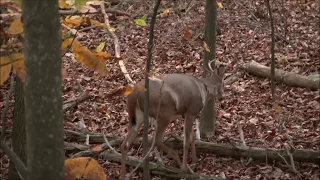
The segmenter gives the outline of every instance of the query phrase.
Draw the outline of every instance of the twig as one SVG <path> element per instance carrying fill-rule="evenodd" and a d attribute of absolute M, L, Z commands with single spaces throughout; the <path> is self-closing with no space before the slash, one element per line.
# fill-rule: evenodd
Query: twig
<path fill-rule="evenodd" d="M 271 45 L 270 49 L 271 57 L 271 86 L 272 102 L 275 103 L 275 41 L 274 28 L 274 24 L 273 19 L 272 12 L 269 0 L 265 0 L 266 5 L 268 10 L 270 20 L 271 32 Z"/>
<path fill-rule="evenodd" d="M 118 59 L 120 59 L 120 49 L 119 40 L 115 33 L 109 30 L 108 31 L 114 40 L 115 50 L 115 57 Z M 120 68 L 129 84 L 133 84 L 135 83 L 131 78 L 124 64 L 123 60 L 120 60 L 118 61 Z M 106 2 L 102 1 L 100 6 L 101 6 L 103 16 L 104 14 L 104 18 L 105 24 L 109 27 L 111 27 L 109 23 L 108 16 L 105 9 L 105 3 Z"/>
<path fill-rule="evenodd" d="M 273 150 L 270 150 L 276 153 L 282 160 L 283 158 L 283 160 L 285 163 L 289 168 L 292 172 L 297 173 L 297 171 L 295 171 L 292 167 L 291 165 L 290 167 L 290 165 L 287 161 L 280 153 Z M 298 173 L 299 175 L 299 172 Z"/>
<path fill-rule="evenodd" d="M 2 149 L 5 154 L 9 157 L 10 161 L 12 161 L 14 164 L 16 168 L 19 173 L 19 174 L 22 178 L 22 179 L 26 180 L 28 175 L 28 171 L 26 167 L 21 160 L 6 143 L 2 140 L 0 140 L 0 149 Z"/>
<path fill-rule="evenodd" d="M 243 147 L 247 147 L 246 143 L 244 139 L 244 134 L 242 128 L 242 127 L 239 121 L 237 122 L 238 126 L 238 129 L 241 141 L 242 141 L 242 145 Z"/>
<path fill-rule="evenodd" d="M 289 157 L 292 169 L 296 174 L 301 175 L 301 174 L 295 167 L 294 160 L 292 154 L 291 155 L 290 150 L 288 146 L 289 145 L 285 145 L 284 147 L 288 156 Z"/>
<path fill-rule="evenodd" d="M 75 99 L 73 100 L 69 100 L 63 103 L 63 111 L 64 113 L 70 109 L 76 106 L 80 103 L 84 101 L 89 98 L 90 98 L 89 92 L 88 91 L 84 91 L 82 94 Z"/>
<path fill-rule="evenodd" d="M 104 133 L 103 136 L 105 142 L 107 146 L 108 148 L 109 146 L 109 148 L 112 152 L 120 155 L 121 154 L 117 152 L 110 144 L 108 140 L 105 135 Z"/>
<path fill-rule="evenodd" d="M 14 76 L 12 73 L 10 80 L 10 88 L 7 95 L 5 103 L 5 106 L 3 112 L 1 116 L 2 124 L 2 131 L 1 135 L 0 140 L 4 140 L 4 138 L 6 130 L 6 118 L 9 107 L 9 103 L 10 97 L 13 91 L 14 87 Z"/>

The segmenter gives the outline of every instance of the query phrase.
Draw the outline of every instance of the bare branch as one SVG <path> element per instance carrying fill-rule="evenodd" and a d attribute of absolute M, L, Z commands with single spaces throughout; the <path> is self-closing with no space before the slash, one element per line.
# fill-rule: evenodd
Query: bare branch
<path fill-rule="evenodd" d="M 115 33 L 109 30 L 108 29 L 108 33 L 112 36 L 114 40 L 115 50 L 115 57 L 118 59 L 120 59 L 120 49 L 119 40 Z M 134 84 L 134 82 L 131 78 L 124 64 L 123 60 L 119 60 L 118 62 L 121 70 L 123 73 L 126 79 L 130 84 Z M 105 9 L 105 3 L 103 0 L 101 3 L 102 14 L 104 15 L 104 19 L 105 23 L 108 27 L 111 27 L 109 23 L 108 16 Z"/>
<path fill-rule="evenodd" d="M 275 43 L 274 28 L 274 24 L 273 20 L 272 11 L 271 9 L 269 0 L 265 0 L 269 15 L 270 20 L 271 32 L 271 45 L 270 49 L 271 57 L 271 88 L 272 100 L 274 104 L 275 102 Z"/>
<path fill-rule="evenodd" d="M 0 140 L 0 149 L 4 150 L 3 151 L 9 158 L 14 164 L 17 170 L 20 174 L 22 177 L 22 179 L 27 179 L 28 173 L 28 171 L 26 167 L 20 159 L 10 148 L 3 140 Z"/>

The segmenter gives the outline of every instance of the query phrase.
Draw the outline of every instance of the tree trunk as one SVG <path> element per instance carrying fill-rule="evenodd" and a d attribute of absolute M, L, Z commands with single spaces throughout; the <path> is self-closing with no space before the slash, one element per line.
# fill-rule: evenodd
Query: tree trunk
<path fill-rule="evenodd" d="M 27 161 L 26 146 L 26 133 L 25 116 L 24 101 L 23 92 L 24 94 L 23 88 L 23 84 L 18 77 L 17 79 L 16 77 L 15 98 L 13 117 L 12 139 L 12 146 L 13 150 L 25 165 Z M 15 168 L 15 166 L 10 160 L 9 171 L 8 180 L 16 180 L 21 179 Z"/>
<path fill-rule="evenodd" d="M 50 0 L 34 0 L 30 1 L 23 1 L 23 27 L 25 35 L 24 43 L 26 76 L 24 97 L 25 103 L 26 132 L 27 146 L 27 165 L 29 174 L 28 179 L 33 180 L 53 179 L 60 180 L 64 179 L 64 158 L 63 125 L 62 100 L 62 90 L 61 85 L 62 81 L 61 74 L 61 36 L 58 7 L 58 2 Z"/>
<path fill-rule="evenodd" d="M 208 0 L 206 0 L 206 11 L 205 32 L 205 41 L 209 48 L 210 52 L 206 50 L 204 52 L 204 63 L 205 69 L 208 69 L 208 64 L 210 60 L 214 60 L 215 58 L 216 34 L 216 18 L 217 16 L 216 1 Z M 208 102 L 207 103 L 202 111 L 200 119 L 200 128 L 201 136 L 203 137 L 207 137 L 209 138 L 214 136 L 215 130 L 215 120 L 216 122 L 214 107 L 214 100 Z M 206 77 L 206 72 L 205 75 Z"/>

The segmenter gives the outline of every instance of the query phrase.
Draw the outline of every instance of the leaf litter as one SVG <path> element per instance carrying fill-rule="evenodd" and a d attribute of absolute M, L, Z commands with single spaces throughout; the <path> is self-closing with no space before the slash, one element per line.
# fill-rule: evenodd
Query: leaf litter
<path fill-rule="evenodd" d="M 320 149 L 320 125 L 319 92 L 313 92 L 306 89 L 289 87 L 276 82 L 276 99 L 278 103 L 276 109 L 272 104 L 270 92 L 270 85 L 267 80 L 244 73 L 238 80 L 231 85 L 226 87 L 224 100 L 217 103 L 218 115 L 216 126 L 216 137 L 210 141 L 221 143 L 229 143 L 227 139 L 240 140 L 237 123 L 242 125 L 246 145 L 264 148 L 284 148 L 285 143 L 293 142 L 293 146 L 298 149 Z M 109 71 L 107 77 L 102 77 L 78 62 L 72 61 L 72 57 L 63 57 L 63 66 L 67 68 L 69 78 L 65 79 L 63 85 L 63 99 L 67 100 L 78 96 L 76 79 L 93 97 L 65 113 L 65 128 L 71 130 L 79 130 L 75 124 L 84 119 L 85 124 L 91 132 L 96 132 L 116 136 L 124 136 L 127 130 L 127 114 L 125 110 L 126 99 L 122 97 L 105 97 L 110 91 L 126 84 L 126 81 L 116 61 L 105 61 Z M 203 59 L 203 38 L 205 18 L 205 2 L 193 0 L 193 4 L 164 0 L 160 3 L 163 11 L 170 8 L 170 13 L 157 19 L 155 33 L 155 46 L 153 51 L 152 68 L 152 74 L 157 75 L 165 73 L 186 73 L 201 77 L 201 72 L 199 68 L 200 59 Z M 218 35 L 216 49 L 218 60 L 229 64 L 226 72 L 233 72 L 240 63 L 254 61 L 270 66 L 270 44 L 268 15 L 263 0 L 249 2 L 245 1 L 234 1 L 222 2 L 223 8 L 218 9 Z M 277 27 L 276 36 L 276 68 L 299 73 L 305 75 L 318 74 L 320 62 L 320 56 L 318 47 L 320 40 L 316 17 L 317 11 L 317 1 L 294 3 L 285 0 L 283 5 L 273 6 L 275 22 Z M 274 162 L 262 163 L 243 158 L 239 159 L 228 158 L 204 153 L 198 154 L 199 162 L 196 172 L 214 176 L 223 176 L 229 179 L 320 179 L 319 165 L 295 162 L 296 169 L 304 176 L 300 178 L 292 173 L 285 163 Z M 111 25 L 118 28 L 115 32 L 120 41 L 121 55 L 132 78 L 136 81 L 144 79 L 145 63 L 147 53 L 148 31 L 150 20 L 146 19 L 147 26 L 143 27 L 138 25 L 130 18 L 124 16 L 112 17 Z M 114 47 L 112 38 L 105 30 L 92 28 L 79 40 L 83 46 L 93 50 L 101 43 L 105 43 L 105 51 L 114 55 Z M 135 17 L 139 18 L 151 12 L 151 5 L 144 2 L 138 5 L 122 4 L 118 7 Z M 117 179 L 121 165 L 99 159 L 109 179 Z M 173 135 L 181 137 L 183 133 L 183 121 L 176 120 L 167 127 L 166 136 Z M 8 158 L 4 155 L 0 155 L 1 166 L 2 178 L 8 171 Z M 8 91 L 9 83 L 7 82 L 0 88 L 0 98 L 4 99 Z M 12 107 L 8 114 L 8 127 L 12 128 Z M 103 23 L 103 15 L 89 15 Z M 132 176 L 136 179 L 141 179 L 142 175 L 139 171 Z M 142 152 L 134 149 L 132 155 L 142 156 Z M 4 102 L 0 100 L 0 110 L 4 109 Z M 14 103 L 12 96 L 10 103 Z M 141 131 L 138 136 L 143 136 Z"/>

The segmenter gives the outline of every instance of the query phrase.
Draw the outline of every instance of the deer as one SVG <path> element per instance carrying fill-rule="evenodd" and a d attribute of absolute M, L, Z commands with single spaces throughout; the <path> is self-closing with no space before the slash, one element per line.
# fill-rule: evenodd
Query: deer
<path fill-rule="evenodd" d="M 191 75 L 183 74 L 165 74 L 155 77 L 149 78 L 149 116 L 156 120 L 156 124 L 155 133 L 153 139 L 153 144 L 150 150 L 155 146 L 166 153 L 168 155 L 180 166 L 182 170 L 187 170 L 187 164 L 188 152 L 191 143 L 191 147 L 192 162 L 196 163 L 197 159 L 196 155 L 194 134 L 192 129 L 193 123 L 207 102 L 213 98 L 222 99 L 224 92 L 224 85 L 223 80 L 225 71 L 225 67 L 221 65 L 212 70 L 210 61 L 209 66 L 210 70 L 205 71 L 209 74 L 204 78 L 198 78 Z M 133 91 L 128 95 L 126 109 L 128 113 L 129 124 L 128 125 L 128 131 L 123 142 L 120 147 L 121 151 L 121 164 L 120 179 L 125 179 L 125 169 L 127 154 L 131 147 L 143 123 L 144 105 L 145 92 L 141 90 L 141 85 L 143 88 L 146 80 L 142 80 L 135 85 Z M 184 139 L 182 163 L 178 154 L 163 143 L 163 134 L 170 122 L 183 117 L 184 121 Z"/>

